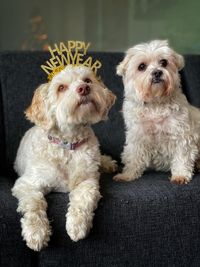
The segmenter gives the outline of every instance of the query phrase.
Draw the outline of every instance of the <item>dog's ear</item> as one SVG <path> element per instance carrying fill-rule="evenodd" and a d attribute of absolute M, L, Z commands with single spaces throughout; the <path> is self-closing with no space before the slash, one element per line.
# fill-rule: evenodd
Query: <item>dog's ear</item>
<path fill-rule="evenodd" d="M 181 55 L 175 52 L 174 51 L 175 64 L 177 67 L 179 71 L 185 66 L 184 57 Z"/>
<path fill-rule="evenodd" d="M 116 95 L 110 90 L 109 90 L 101 79 L 98 80 L 100 84 L 104 90 L 104 91 L 106 95 L 106 99 L 107 109 L 109 110 L 114 104 L 116 100 Z"/>
<path fill-rule="evenodd" d="M 116 100 L 116 96 L 113 94 L 111 90 L 107 89 L 107 96 L 106 100 L 107 104 L 107 109 L 110 110 L 110 109 L 114 104 Z"/>
<path fill-rule="evenodd" d="M 111 108 L 114 104 L 116 100 L 116 96 L 112 93 L 112 91 L 106 88 L 103 90 L 105 90 L 105 94 L 106 100 L 105 98 L 106 102 L 104 111 L 102 115 L 102 120 L 107 120 L 108 116 L 108 113 Z"/>
<path fill-rule="evenodd" d="M 27 108 L 25 112 L 26 118 L 32 122 L 33 123 L 46 129 L 47 129 L 50 127 L 49 123 L 50 123 L 49 119 L 47 117 L 46 107 L 47 95 L 48 87 L 49 87 L 48 83 L 40 85 L 36 90 L 35 90 L 31 105 Z"/>
<path fill-rule="evenodd" d="M 102 88 L 104 96 L 105 102 L 105 104 L 102 103 L 103 112 L 102 116 L 102 120 L 106 120 L 107 118 L 108 113 L 110 109 L 114 104 L 116 100 L 116 97 L 111 90 L 109 90 L 101 79 L 100 77 L 98 80 L 98 82 Z"/>
<path fill-rule="evenodd" d="M 117 72 L 117 75 L 122 76 L 124 76 L 128 65 L 129 59 L 130 61 L 131 55 L 129 54 L 127 54 L 123 60 L 124 61 L 121 61 L 118 65 L 116 69 L 117 70 L 116 74 Z"/>

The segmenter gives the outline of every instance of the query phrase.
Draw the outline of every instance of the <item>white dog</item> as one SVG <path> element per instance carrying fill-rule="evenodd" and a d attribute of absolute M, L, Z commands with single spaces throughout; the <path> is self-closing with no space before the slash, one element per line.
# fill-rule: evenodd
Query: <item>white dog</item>
<path fill-rule="evenodd" d="M 36 125 L 26 132 L 20 144 L 17 155 L 15 165 L 15 169 L 20 177 L 16 182 L 12 190 L 13 195 L 20 200 L 17 211 L 23 214 L 21 221 L 22 233 L 28 247 L 34 250 L 39 251 L 42 247 L 46 246 L 51 234 L 51 228 L 46 214 L 47 204 L 43 196 L 51 191 L 70 192 L 69 198 L 70 200 L 68 211 L 66 217 L 66 229 L 68 234 L 72 240 L 77 241 L 85 237 L 92 226 L 94 211 L 101 196 L 99 190 L 99 172 L 100 162 L 104 163 L 101 167 L 106 171 L 115 171 L 116 167 L 115 162 L 109 157 L 100 155 L 99 144 L 90 125 L 106 119 L 109 110 L 115 101 L 115 96 L 103 84 L 98 81 L 93 73 L 89 68 L 82 66 L 67 66 L 64 70 L 59 73 L 48 83 L 42 85 L 35 91 L 31 106 L 26 111 L 27 118 Z"/>
<path fill-rule="evenodd" d="M 188 183 L 192 178 L 195 161 L 199 161 L 200 151 L 200 110 L 189 104 L 181 88 L 179 72 L 184 66 L 184 60 L 182 56 L 178 54 L 169 47 L 167 41 L 162 41 L 157 40 L 150 42 L 137 45 L 128 50 L 124 59 L 117 67 L 117 74 L 123 77 L 125 92 L 123 107 L 123 112 L 126 128 L 126 141 L 122 155 L 122 160 L 124 164 L 124 168 L 121 174 L 116 175 L 113 179 L 118 180 L 130 181 L 140 177 L 146 168 L 150 168 L 167 171 L 171 169 L 171 181 L 180 184 Z"/>

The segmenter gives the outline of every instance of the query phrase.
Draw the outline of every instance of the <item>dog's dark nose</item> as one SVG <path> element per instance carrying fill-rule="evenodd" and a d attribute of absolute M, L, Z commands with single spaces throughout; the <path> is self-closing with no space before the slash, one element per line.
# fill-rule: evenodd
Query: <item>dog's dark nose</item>
<path fill-rule="evenodd" d="M 160 70 L 157 69 L 152 72 L 152 76 L 155 78 L 160 78 L 162 76 L 163 72 L 164 71 Z"/>
<path fill-rule="evenodd" d="M 87 85 L 82 85 L 80 86 L 76 89 L 76 90 L 79 95 L 84 96 L 88 95 L 90 92 L 90 87 Z"/>

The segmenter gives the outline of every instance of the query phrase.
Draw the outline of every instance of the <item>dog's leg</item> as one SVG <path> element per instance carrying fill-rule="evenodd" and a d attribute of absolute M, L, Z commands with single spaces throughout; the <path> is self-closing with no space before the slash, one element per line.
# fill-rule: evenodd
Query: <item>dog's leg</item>
<path fill-rule="evenodd" d="M 144 145 L 146 144 L 138 142 L 137 141 L 134 145 L 130 144 L 125 146 L 122 155 L 122 160 L 124 164 L 124 167 L 122 173 L 120 173 L 113 177 L 114 180 L 119 181 L 130 181 L 134 180 L 138 178 L 143 174 L 144 170 L 148 167 L 150 163 L 151 156 L 150 151 L 152 150 L 147 148 L 149 147 Z"/>
<path fill-rule="evenodd" d="M 28 182 L 30 179 L 24 175 L 17 180 L 12 190 L 12 194 L 19 200 L 17 211 L 23 214 L 23 216 L 21 219 L 22 235 L 24 240 L 25 240 L 28 247 L 38 252 L 42 248 L 46 246 L 49 240 L 51 233 L 51 228 L 46 213 L 47 205 L 46 201 L 44 197 L 43 186 L 36 183 L 30 183 Z"/>
<path fill-rule="evenodd" d="M 176 147 L 171 164 L 171 171 L 172 175 L 170 181 L 177 184 L 186 184 L 190 182 L 191 181 L 194 169 L 195 161 L 198 155 L 198 149 L 196 145 L 192 142 L 182 142 L 180 141 L 178 146 Z M 183 144 L 182 146 L 179 144 Z"/>
<path fill-rule="evenodd" d="M 117 164 L 118 163 L 109 156 L 105 155 L 101 155 L 101 161 L 100 168 L 100 172 L 111 173 L 116 172 L 118 168 Z"/>
<path fill-rule="evenodd" d="M 99 186 L 98 179 L 94 178 L 90 178 L 81 182 L 70 192 L 69 199 L 70 201 L 68 211 L 66 215 L 66 229 L 68 234 L 73 241 L 77 241 L 86 237 L 89 231 L 92 226 L 92 222 L 94 214 L 94 211 L 97 207 L 98 202 L 101 197 L 99 190 Z"/>

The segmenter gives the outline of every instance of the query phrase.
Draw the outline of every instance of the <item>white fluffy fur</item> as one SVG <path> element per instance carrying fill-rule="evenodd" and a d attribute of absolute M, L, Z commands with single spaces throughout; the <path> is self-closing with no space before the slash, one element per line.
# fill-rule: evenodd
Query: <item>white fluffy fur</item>
<path fill-rule="evenodd" d="M 123 114 L 126 126 L 126 141 L 122 155 L 122 160 L 124 164 L 123 172 L 114 177 L 115 180 L 121 180 L 130 181 L 139 178 L 146 168 L 151 168 L 164 171 L 172 170 L 171 181 L 180 184 L 189 182 L 192 178 L 195 161 L 199 160 L 200 138 L 200 110 L 189 104 L 181 89 L 180 79 L 178 71 L 184 67 L 184 60 L 182 56 L 178 54 L 169 47 L 167 41 L 156 40 L 151 42 L 137 45 L 127 51 L 125 58 L 117 67 L 117 73 L 123 77 L 125 93 L 123 107 Z M 163 70 L 162 81 L 158 83 L 153 83 L 152 74 L 156 70 Z M 146 64 L 146 69 L 142 71 L 137 68 L 142 63 Z M 161 64 L 163 59 L 167 60 L 167 67 Z"/>
<path fill-rule="evenodd" d="M 92 221 L 96 207 L 101 196 L 99 190 L 99 166 L 102 161 L 102 169 L 108 171 L 116 171 L 116 164 L 109 156 L 100 156 L 99 144 L 89 124 L 106 119 L 108 111 L 115 101 L 115 96 L 101 83 L 96 79 L 91 70 L 83 66 L 77 67 L 68 66 L 53 78 L 51 82 L 41 85 L 35 92 L 31 106 L 27 109 L 26 114 L 27 118 L 37 125 L 26 132 L 19 146 L 15 163 L 15 169 L 19 176 L 12 190 L 13 195 L 20 200 L 17 211 L 22 213 L 23 216 L 21 220 L 22 234 L 28 246 L 32 249 L 38 251 L 48 243 L 51 233 L 51 228 L 46 213 L 47 205 L 44 195 L 51 191 L 66 192 L 70 191 L 69 198 L 69 207 L 66 216 L 66 229 L 68 234 L 72 240 L 77 241 L 85 237 L 92 226 Z M 47 138 L 48 134 L 69 142 L 76 142 L 86 138 L 87 141 L 75 150 L 68 150 L 50 142 Z M 76 91 L 78 87 L 87 83 L 90 87 L 90 94 L 82 97 Z M 64 85 L 64 89 L 59 91 L 59 85 Z M 91 82 L 85 81 L 86 78 L 90 78 Z"/>

